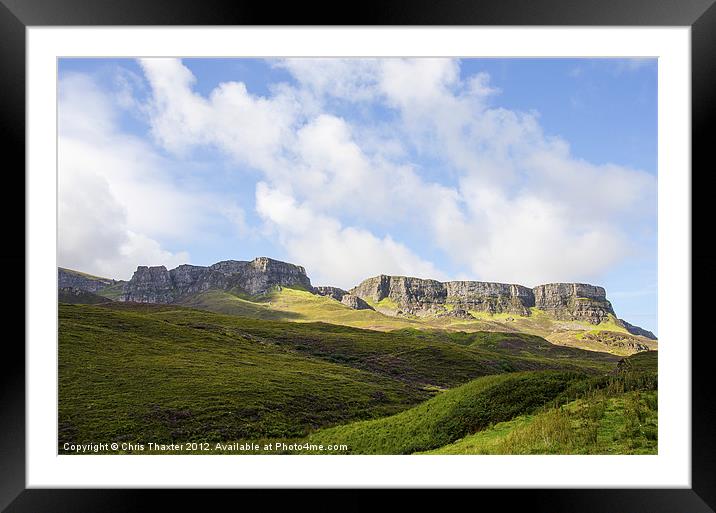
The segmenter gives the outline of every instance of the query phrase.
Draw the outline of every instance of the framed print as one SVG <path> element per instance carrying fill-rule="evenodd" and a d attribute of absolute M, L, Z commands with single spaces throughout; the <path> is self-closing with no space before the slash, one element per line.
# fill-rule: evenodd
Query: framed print
<path fill-rule="evenodd" d="M 704 268 L 709 215 L 700 196 L 710 193 L 706 160 L 711 139 L 716 9 L 709 2 L 603 5 L 546 3 L 529 11 L 511 6 L 416 5 L 314 26 L 249 7 L 163 6 L 82 9 L 70 0 L 49 5 L 27 2 L 3 6 L 3 127 L 8 155 L 16 155 L 24 173 L 26 232 L 16 222 L 7 228 L 27 253 L 8 252 L 7 266 L 25 269 L 25 346 L 14 350 L 4 386 L 2 506 L 12 511 L 120 510 L 150 493 L 198 508 L 209 492 L 190 494 L 185 488 L 231 489 L 221 493 L 258 494 L 254 488 L 459 488 L 545 511 L 711 511 L 716 501 L 707 336 L 698 336 L 707 314 L 710 271 Z M 10 271 L 8 290 L 21 290 L 19 272 Z M 8 312 L 22 301 L 7 293 Z M 353 494 L 356 508 L 372 499 Z M 6 201 L 8 221 L 19 208 Z"/>

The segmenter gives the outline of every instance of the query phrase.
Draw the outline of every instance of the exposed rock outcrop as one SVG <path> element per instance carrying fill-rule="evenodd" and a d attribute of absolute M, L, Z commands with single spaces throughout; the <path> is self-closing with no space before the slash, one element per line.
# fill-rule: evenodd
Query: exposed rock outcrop
<path fill-rule="evenodd" d="M 490 313 L 514 313 L 520 315 L 529 315 L 529 308 L 534 306 L 534 296 L 531 289 L 520 285 L 470 281 L 455 281 L 445 283 L 447 294 L 447 303 L 455 305 L 465 310 L 480 311 Z"/>
<path fill-rule="evenodd" d="M 323 296 L 330 297 L 338 301 L 340 301 L 349 293 L 341 288 L 328 286 L 319 286 L 314 288 L 314 293 Z"/>
<path fill-rule="evenodd" d="M 626 321 L 622 319 L 618 319 L 618 323 L 623 327 L 630 333 L 634 335 L 642 336 L 652 340 L 657 340 L 657 338 L 652 332 L 631 324 Z"/>
<path fill-rule="evenodd" d="M 585 333 L 581 339 L 585 342 L 597 342 L 606 346 L 612 349 L 616 349 L 630 353 L 641 352 L 650 350 L 649 345 L 643 340 L 629 334 L 607 331 L 602 331 L 597 333 Z"/>
<path fill-rule="evenodd" d="M 106 298 L 85 290 L 69 287 L 63 287 L 58 290 L 58 300 L 60 303 L 79 304 L 100 304 L 109 302 L 110 300 Z"/>
<path fill-rule="evenodd" d="M 222 261 L 208 267 L 189 265 L 181 265 L 169 271 L 163 266 L 149 267 L 140 265 L 126 286 L 124 295 L 120 300 L 147 303 L 172 303 L 188 296 L 212 289 L 233 290 L 252 295 L 264 294 L 276 286 L 300 287 L 309 290 L 313 290 L 303 267 L 263 257 L 248 261 Z"/>
<path fill-rule="evenodd" d="M 389 298 L 391 305 L 397 305 L 402 312 L 420 316 L 431 315 L 442 315 L 456 310 L 462 312 L 511 313 L 529 317 L 531 307 L 536 307 L 547 312 L 558 320 L 578 320 L 598 324 L 615 313 L 602 287 L 575 283 L 560 283 L 541 285 L 532 289 L 520 285 L 471 281 L 461 281 L 441 282 L 408 277 L 380 275 L 366 280 L 349 292 L 354 295 L 375 303 Z"/>
<path fill-rule="evenodd" d="M 605 288 L 586 284 L 576 283 L 553 283 L 538 286 L 533 289 L 535 303 L 535 307 L 548 313 L 556 319 L 565 320 L 579 320 L 597 324 L 608 319 L 609 314 L 614 315 L 612 305 L 606 298 Z"/>
<path fill-rule="evenodd" d="M 366 280 L 350 291 L 354 295 L 377 303 L 387 298 L 400 307 L 403 312 L 419 316 L 444 314 L 455 310 L 467 312 L 471 310 L 492 313 L 501 313 L 506 312 L 529 316 L 529 307 L 534 306 L 534 298 L 531 289 L 518 285 L 470 281 L 455 281 L 443 283 L 435 280 L 427 280 L 408 277 L 380 275 Z"/>
<path fill-rule="evenodd" d="M 351 308 L 358 310 L 368 309 L 373 310 L 371 306 L 362 299 L 357 296 L 350 294 L 346 294 L 340 299 L 341 303 Z"/>
<path fill-rule="evenodd" d="M 147 303 L 171 303 L 175 301 L 179 294 L 173 282 L 171 275 L 165 266 L 139 266 L 131 279 L 127 285 L 124 297 L 120 300 Z"/>
<path fill-rule="evenodd" d="M 473 320 L 478 312 L 531 316 L 533 307 L 558 320 L 584 321 L 597 325 L 611 318 L 632 335 L 657 340 L 653 333 L 616 318 L 604 288 L 583 283 L 552 283 L 530 288 L 515 284 L 469 281 L 440 282 L 435 280 L 401 276 L 380 275 L 365 280 L 349 291 L 331 286 L 312 287 L 304 267 L 263 257 L 249 261 L 227 260 L 209 266 L 181 265 L 168 271 L 164 266 L 139 266 L 129 282 L 108 279 L 60 268 L 58 274 L 58 289 L 65 289 L 65 297 L 72 298 L 70 289 L 97 292 L 113 299 L 146 303 L 174 303 L 202 292 L 215 289 L 254 296 L 264 294 L 276 287 L 290 287 L 299 288 L 334 299 L 353 309 L 374 309 L 391 315 L 446 316 Z M 613 340 L 614 344 L 627 344 L 626 340 Z M 633 346 L 636 351 L 644 348 Z"/>
<path fill-rule="evenodd" d="M 437 314 L 443 310 L 447 295 L 447 291 L 443 283 L 433 280 L 428 280 L 408 277 L 380 275 L 363 281 L 357 286 L 350 290 L 351 294 L 376 303 L 380 302 L 387 298 L 399 306 L 404 313 L 419 315 Z"/>
<path fill-rule="evenodd" d="M 96 292 L 108 286 L 116 284 L 116 280 L 94 276 L 60 267 L 58 269 L 58 289 L 69 288 L 91 292 Z"/>

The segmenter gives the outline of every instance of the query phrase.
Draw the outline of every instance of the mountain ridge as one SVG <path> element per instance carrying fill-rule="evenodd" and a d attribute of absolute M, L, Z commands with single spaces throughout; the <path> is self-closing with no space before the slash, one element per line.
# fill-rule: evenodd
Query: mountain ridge
<path fill-rule="evenodd" d="M 129 281 L 110 280 L 63 268 L 58 269 L 58 288 L 73 288 L 103 295 L 103 288 L 113 293 L 104 297 L 124 302 L 172 304 L 210 290 L 219 290 L 243 297 L 254 297 L 268 294 L 272 290 L 284 287 L 300 289 L 319 296 L 329 297 L 355 310 L 376 310 L 384 315 L 422 317 L 450 317 L 463 320 L 474 320 L 481 315 L 512 315 L 529 318 L 535 313 L 544 313 L 555 320 L 584 322 L 596 326 L 613 321 L 615 326 L 629 333 L 653 340 L 657 339 L 653 333 L 617 318 L 603 287 L 582 283 L 549 283 L 530 288 L 517 284 L 462 280 L 442 282 L 436 280 L 383 274 L 366 279 L 348 291 L 337 287 L 324 286 L 314 287 L 302 266 L 264 257 L 259 257 L 250 261 L 226 260 L 208 266 L 182 265 L 170 270 L 163 266 L 139 266 Z"/>

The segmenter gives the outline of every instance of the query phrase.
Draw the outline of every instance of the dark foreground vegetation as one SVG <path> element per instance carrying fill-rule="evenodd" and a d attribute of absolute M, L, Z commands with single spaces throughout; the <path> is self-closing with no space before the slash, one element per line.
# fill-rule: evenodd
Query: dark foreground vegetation
<path fill-rule="evenodd" d="M 328 453 L 379 454 L 406 454 L 425 451 L 453 453 L 624 453 L 656 451 L 656 352 L 640 353 L 624 360 L 609 354 L 552 345 L 540 337 L 518 333 L 450 332 L 407 329 L 383 332 L 319 323 L 297 323 L 224 315 L 174 306 L 115 303 L 93 305 L 59 304 L 59 453 L 78 452 L 67 444 L 118 443 L 118 449 L 101 449 L 97 452 L 151 453 L 149 442 L 176 446 L 158 453 L 196 452 L 194 443 L 205 444 L 201 452 L 237 453 L 256 452 L 285 453 L 326 451 L 315 446 L 337 446 Z M 295 444 L 293 449 L 264 450 L 265 442 Z M 553 438 L 536 435 L 529 429 L 545 431 L 551 425 Z M 246 441 L 259 444 L 254 449 L 235 448 Z"/>

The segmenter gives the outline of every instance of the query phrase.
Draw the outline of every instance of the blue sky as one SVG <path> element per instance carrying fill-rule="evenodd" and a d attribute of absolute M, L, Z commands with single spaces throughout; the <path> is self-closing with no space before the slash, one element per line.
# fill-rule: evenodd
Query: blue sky
<path fill-rule="evenodd" d="M 247 259 L 264 255 L 304 265 L 314 284 L 348 287 L 378 273 L 519 283 L 529 286 L 560 280 L 603 284 L 619 316 L 656 332 L 657 61 L 651 60 L 595 59 L 304 59 L 282 60 L 240 59 L 62 59 L 59 64 L 60 265 L 127 280 L 137 265 L 210 264 L 223 259 Z"/>

